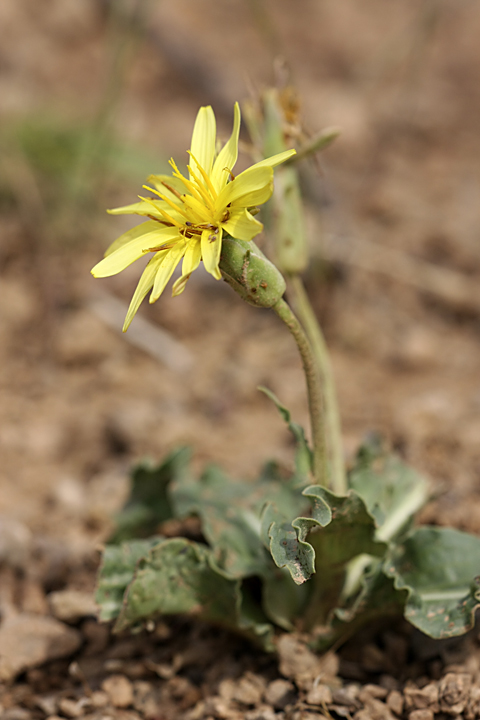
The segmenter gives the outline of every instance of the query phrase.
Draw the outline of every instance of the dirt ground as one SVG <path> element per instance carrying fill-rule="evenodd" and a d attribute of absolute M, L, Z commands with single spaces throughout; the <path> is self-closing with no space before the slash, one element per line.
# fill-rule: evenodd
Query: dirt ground
<path fill-rule="evenodd" d="M 191 0 L 109 3 L 105 0 L 4 0 L 0 5 L 0 368 L 0 717 L 11 720 L 68 718 L 154 720 L 221 718 L 299 720 L 326 717 L 428 720 L 434 717 L 480 717 L 480 649 L 476 633 L 457 643 L 433 643 L 401 624 L 356 638 L 336 654 L 316 659 L 298 638 L 282 638 L 278 661 L 226 634 L 180 618 L 159 624 L 152 634 L 115 638 L 95 621 L 92 594 L 100 548 L 112 528 L 111 517 L 126 497 L 128 467 L 145 456 L 158 459 L 180 443 L 194 446 L 196 468 L 215 461 L 236 477 L 252 478 L 266 458 L 292 465 L 291 440 L 274 407 L 256 388 L 267 384 L 305 427 L 308 423 L 302 371 L 293 342 L 272 313 L 243 305 L 228 287 L 198 271 L 182 296 L 142 307 L 144 347 L 138 347 L 136 333 L 121 335 L 122 315 L 140 273 L 136 266 L 110 280 L 94 281 L 88 272 L 110 242 L 135 222 L 130 218 L 104 218 L 103 208 L 133 201 L 148 173 L 160 170 L 170 155 L 182 160 L 199 105 L 213 104 L 224 137 L 231 125 L 233 103 L 272 83 L 275 57 L 285 57 L 301 99 L 305 127 L 312 133 L 332 124 L 343 129 L 340 137 L 303 176 L 313 260 L 305 279 L 328 341 L 338 389 L 346 458 L 351 458 L 366 433 L 379 430 L 405 459 L 431 479 L 434 495 L 421 520 L 480 533 L 480 251 L 480 49 L 480 6 L 472 0 L 361 0 L 274 0 Z M 59 171 L 37 127 L 90 127 L 77 164 Z M 136 159 L 99 167 L 100 137 L 129 148 Z"/>

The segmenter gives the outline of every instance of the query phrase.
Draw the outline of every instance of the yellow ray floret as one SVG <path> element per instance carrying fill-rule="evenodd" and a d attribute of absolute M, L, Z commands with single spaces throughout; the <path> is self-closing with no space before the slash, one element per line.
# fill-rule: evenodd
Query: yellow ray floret
<path fill-rule="evenodd" d="M 194 126 L 189 153 L 188 178 L 181 173 L 174 161 L 170 160 L 173 175 L 150 175 L 148 181 L 154 188 L 143 186 L 156 197 L 140 197 L 140 202 L 107 211 L 113 214 L 134 213 L 150 218 L 141 225 L 125 233 L 108 248 L 103 259 L 92 270 L 93 277 L 107 277 L 118 273 L 148 253 L 154 253 L 144 270 L 130 304 L 123 329 L 126 331 L 144 298 L 151 291 L 150 302 L 154 302 L 160 297 L 176 268 L 183 258 L 182 274 L 173 285 L 173 296 L 182 293 L 190 276 L 202 261 L 206 270 L 217 279 L 222 278 L 219 266 L 223 233 L 248 242 L 264 228 L 253 216 L 256 206 L 265 203 L 273 193 L 273 168 L 295 154 L 295 150 L 286 151 L 255 164 L 237 176 L 232 173 L 237 160 L 241 116 L 238 102 L 234 108 L 234 122 L 231 137 L 217 155 L 216 122 L 211 106 L 200 108 Z"/>

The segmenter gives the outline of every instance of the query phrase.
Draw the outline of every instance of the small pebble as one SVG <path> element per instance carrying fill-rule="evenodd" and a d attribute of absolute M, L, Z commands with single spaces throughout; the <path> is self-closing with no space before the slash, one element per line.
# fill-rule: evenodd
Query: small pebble
<path fill-rule="evenodd" d="M 131 682 L 123 675 L 118 674 L 107 677 L 102 683 L 102 689 L 108 696 L 112 705 L 118 708 L 126 708 L 133 704 L 133 687 Z"/>
<path fill-rule="evenodd" d="M 63 715 L 69 718 L 77 718 L 81 717 L 84 713 L 83 705 L 80 701 L 67 698 L 61 698 L 58 703 L 58 709 L 61 711 Z"/>
<path fill-rule="evenodd" d="M 398 690 L 394 690 L 389 693 L 386 701 L 387 707 L 394 713 L 399 716 L 402 716 L 404 703 L 402 694 Z"/>
<path fill-rule="evenodd" d="M 429 709 L 418 709 L 409 713 L 408 720 L 434 720 L 434 712 Z"/>
<path fill-rule="evenodd" d="M 277 679 L 269 683 L 264 694 L 264 700 L 276 710 L 283 710 L 287 704 L 292 703 L 295 697 L 295 692 L 293 684 L 287 680 Z"/>
<path fill-rule="evenodd" d="M 324 706 L 332 703 L 332 694 L 331 690 L 327 685 L 319 683 L 311 688 L 308 693 L 306 699 L 307 704 L 311 705 Z"/>

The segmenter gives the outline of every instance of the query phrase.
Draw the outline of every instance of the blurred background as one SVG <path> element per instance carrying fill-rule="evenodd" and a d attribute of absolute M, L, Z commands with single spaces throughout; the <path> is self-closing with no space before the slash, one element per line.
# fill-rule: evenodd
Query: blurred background
<path fill-rule="evenodd" d="M 410 462 L 432 478 L 439 495 L 424 513 L 424 520 L 480 531 L 480 329 L 479 250 L 480 206 L 480 5 L 472 0 L 229 0 L 1 0 L 0 17 L 0 514 L 12 516 L 36 533 L 88 553 L 107 533 L 109 517 L 125 497 L 128 466 L 145 456 L 158 459 L 177 444 L 194 446 L 196 468 L 214 460 L 236 476 L 252 477 L 269 456 L 291 465 L 293 446 L 274 406 L 255 387 L 268 385 L 304 425 L 308 422 L 303 378 L 294 343 L 272 313 L 244 306 L 228 287 L 197 271 L 181 298 L 164 297 L 152 307 L 145 302 L 127 335 L 120 334 L 124 313 L 141 271 L 137 264 L 115 278 L 94 281 L 88 273 L 114 239 L 138 221 L 133 217 L 107 217 L 105 208 L 134 202 L 148 173 L 166 171 L 169 157 L 184 163 L 198 106 L 212 104 L 222 139 L 230 134 L 234 102 L 253 98 L 276 81 L 281 58 L 299 95 L 301 124 L 308 135 L 333 125 L 341 128 L 341 136 L 316 160 L 301 164 L 312 258 L 305 280 L 328 340 L 338 388 L 346 457 L 350 459 L 367 431 L 378 431 Z"/>

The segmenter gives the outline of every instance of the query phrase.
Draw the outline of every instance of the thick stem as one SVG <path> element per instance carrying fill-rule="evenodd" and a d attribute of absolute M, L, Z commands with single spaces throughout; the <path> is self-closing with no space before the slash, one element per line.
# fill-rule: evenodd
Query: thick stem
<path fill-rule="evenodd" d="M 324 487 L 328 487 L 328 473 L 325 450 L 325 436 L 323 422 L 322 393 L 319 374 L 317 370 L 314 357 L 310 343 L 300 323 L 285 300 L 280 299 L 272 308 L 289 329 L 295 340 L 301 356 L 306 379 L 313 445 L 313 469 L 315 481 Z"/>
<path fill-rule="evenodd" d="M 321 377 L 324 397 L 324 410 L 328 447 L 330 454 L 332 488 L 334 492 L 341 495 L 346 493 L 348 489 L 347 485 L 342 443 L 340 418 L 334 380 L 328 352 L 323 334 L 317 320 L 300 277 L 296 273 L 289 276 L 293 305 L 309 339 Z"/>

